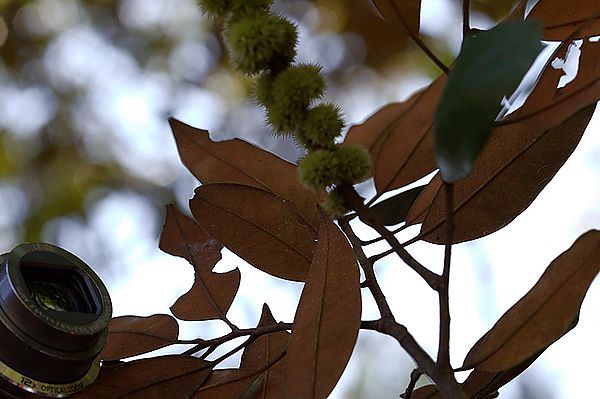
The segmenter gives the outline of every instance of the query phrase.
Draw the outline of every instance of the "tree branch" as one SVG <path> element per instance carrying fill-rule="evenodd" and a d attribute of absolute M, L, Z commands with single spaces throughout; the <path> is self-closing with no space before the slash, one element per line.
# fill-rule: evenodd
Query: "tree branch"
<path fill-rule="evenodd" d="M 413 359 L 417 364 L 419 369 L 433 380 L 444 398 L 461 399 L 467 399 L 467 397 L 454 377 L 452 370 L 446 371 L 439 370 L 432 358 L 427 353 L 417 342 L 407 329 L 406 327 L 398 323 L 392 319 L 382 319 L 373 321 L 363 321 L 361 324 L 361 329 L 377 331 L 395 338 L 401 346 Z"/>
<path fill-rule="evenodd" d="M 176 344 L 195 344 L 195 346 L 182 353 L 182 355 L 192 355 L 204 349 L 209 348 L 208 351 L 212 352 L 219 346 L 226 342 L 244 336 L 250 336 L 255 339 L 263 335 L 286 330 L 291 330 L 293 323 L 279 323 L 260 327 L 244 329 L 239 329 L 223 336 L 208 340 L 199 339 L 195 340 L 178 340 Z"/>
<path fill-rule="evenodd" d="M 426 268 L 421 264 L 405 249 L 391 232 L 374 216 L 369 208 L 365 206 L 362 199 L 355 190 L 353 186 L 345 183 L 340 186 L 343 194 L 347 202 L 357 213 L 361 221 L 373 228 L 383 237 L 405 263 L 418 274 L 433 289 L 437 291 L 440 280 L 440 276 Z"/>
<path fill-rule="evenodd" d="M 451 370 L 449 351 L 450 321 L 449 298 L 449 282 L 451 258 L 451 252 L 454 226 L 453 215 L 453 184 L 444 182 L 445 201 L 446 237 L 443 272 L 439 292 L 438 290 L 440 313 L 439 340 L 438 353 L 438 366 L 443 370 Z"/>
<path fill-rule="evenodd" d="M 382 318 L 393 317 L 391 310 L 383 292 L 377 280 L 374 270 L 374 262 L 369 258 L 367 258 L 360 244 L 360 240 L 355 234 L 347 220 L 341 219 L 339 222 L 341 228 L 348 238 L 354 251 L 355 255 L 364 271 L 365 275 L 365 279 L 364 284 L 368 287 L 372 294 L 377 305 Z"/>

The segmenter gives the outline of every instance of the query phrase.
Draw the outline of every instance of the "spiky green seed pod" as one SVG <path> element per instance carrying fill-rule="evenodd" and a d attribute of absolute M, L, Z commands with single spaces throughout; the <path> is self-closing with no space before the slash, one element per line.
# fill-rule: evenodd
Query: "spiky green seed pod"
<path fill-rule="evenodd" d="M 199 4 L 202 10 L 211 16 L 219 18 L 225 18 L 229 14 L 230 10 L 229 0 L 199 0 Z"/>
<path fill-rule="evenodd" d="M 368 152 L 362 147 L 354 145 L 336 145 L 333 150 L 318 150 L 310 153 L 298 164 L 300 179 L 303 183 L 310 188 L 317 190 L 321 190 L 336 184 L 345 182 L 354 184 L 363 181 L 369 176 L 370 166 L 370 158 Z"/>
<path fill-rule="evenodd" d="M 232 60 L 239 70 L 248 74 L 256 74 L 264 70 L 281 70 L 290 64 L 294 59 L 296 52 L 297 33 L 296 28 L 292 23 L 283 18 L 269 14 L 257 14 L 228 23 L 224 36 Z"/>
<path fill-rule="evenodd" d="M 274 105 L 272 102 L 267 108 L 266 117 L 267 122 L 271 127 L 274 134 L 283 136 L 292 135 L 305 116 L 306 110 L 302 109 L 290 110 L 292 109 L 283 109 Z"/>
<path fill-rule="evenodd" d="M 329 103 L 325 104 L 320 104 L 308 110 L 306 116 L 299 125 L 296 132 L 296 136 L 299 142 L 306 148 L 310 150 L 325 149 L 333 146 L 335 139 L 341 132 L 344 127 L 344 122 L 341 116 L 341 112 L 340 107 L 334 104 Z"/>
<path fill-rule="evenodd" d="M 235 18 L 243 17 L 249 15 L 253 15 L 259 13 L 264 13 L 268 12 L 272 4 L 273 0 L 228 0 L 230 10 L 234 17 Z"/>
<path fill-rule="evenodd" d="M 325 200 L 322 205 L 328 212 L 334 216 L 341 216 L 345 214 L 351 210 L 347 205 L 344 197 L 341 191 L 337 186 L 334 189 L 327 193 L 327 196 Z"/>
<path fill-rule="evenodd" d="M 255 99 L 258 104 L 268 107 L 272 102 L 272 88 L 274 80 L 272 75 L 268 72 L 264 72 L 254 81 L 253 94 Z"/>
<path fill-rule="evenodd" d="M 320 98 L 323 94 L 326 87 L 326 83 L 321 73 L 321 69 L 318 65 L 304 64 L 298 64 L 283 71 L 277 76 L 273 85 L 273 95 L 274 105 L 283 109 L 306 109 L 312 101 Z"/>

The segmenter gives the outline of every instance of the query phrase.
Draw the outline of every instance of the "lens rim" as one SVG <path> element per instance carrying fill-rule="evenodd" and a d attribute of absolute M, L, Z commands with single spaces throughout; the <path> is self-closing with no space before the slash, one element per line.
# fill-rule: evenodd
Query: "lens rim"
<path fill-rule="evenodd" d="M 5 260 L 8 276 L 13 290 L 21 304 L 37 317 L 42 322 L 62 332 L 80 335 L 94 335 L 105 329 L 112 316 L 112 306 L 108 291 L 100 279 L 91 268 L 80 259 L 68 251 L 53 245 L 45 243 L 24 243 L 14 248 Z M 60 268 L 67 268 L 78 273 L 85 279 L 90 279 L 94 286 L 87 285 L 89 289 L 95 289 L 101 302 L 97 304 L 98 313 L 96 319 L 87 324 L 81 325 L 74 324 L 53 317 L 38 305 L 32 297 L 21 270 L 21 263 L 24 257 L 33 252 L 45 252 L 57 255 L 67 260 L 70 264 L 60 264 Z"/>

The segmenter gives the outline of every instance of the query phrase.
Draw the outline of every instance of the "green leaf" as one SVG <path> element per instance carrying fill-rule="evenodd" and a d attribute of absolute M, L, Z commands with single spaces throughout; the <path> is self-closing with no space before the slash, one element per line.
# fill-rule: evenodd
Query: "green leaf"
<path fill-rule="evenodd" d="M 374 205 L 371 207 L 371 211 L 387 226 L 395 225 L 405 221 L 410 208 L 425 186 L 423 185 L 400 193 Z"/>
<path fill-rule="evenodd" d="M 444 181 L 453 183 L 469 174 L 474 160 L 485 143 L 495 120 L 501 109 L 502 98 L 511 94 L 516 88 L 542 48 L 540 41 L 542 34 L 541 25 L 536 21 L 508 21 L 497 26 L 490 30 L 467 38 L 456 61 L 447 83 L 434 119 L 434 131 L 437 163 Z"/>

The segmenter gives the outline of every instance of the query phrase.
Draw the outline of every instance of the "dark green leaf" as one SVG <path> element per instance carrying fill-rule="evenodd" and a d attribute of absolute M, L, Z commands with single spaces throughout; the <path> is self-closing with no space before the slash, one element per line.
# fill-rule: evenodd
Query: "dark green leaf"
<path fill-rule="evenodd" d="M 425 186 L 423 185 L 400 193 L 383 201 L 378 203 L 371 207 L 371 211 L 387 226 L 395 225 L 405 221 L 410 208 Z"/>
<path fill-rule="evenodd" d="M 448 80 L 434 120 L 434 129 L 437 163 L 440 168 L 443 180 L 447 182 L 454 182 L 469 174 L 474 160 L 485 143 L 490 132 L 494 121 L 501 109 L 502 98 L 511 94 L 516 88 L 540 51 L 541 25 L 535 21 L 510 21 L 501 24 L 488 31 L 466 39 Z"/>

